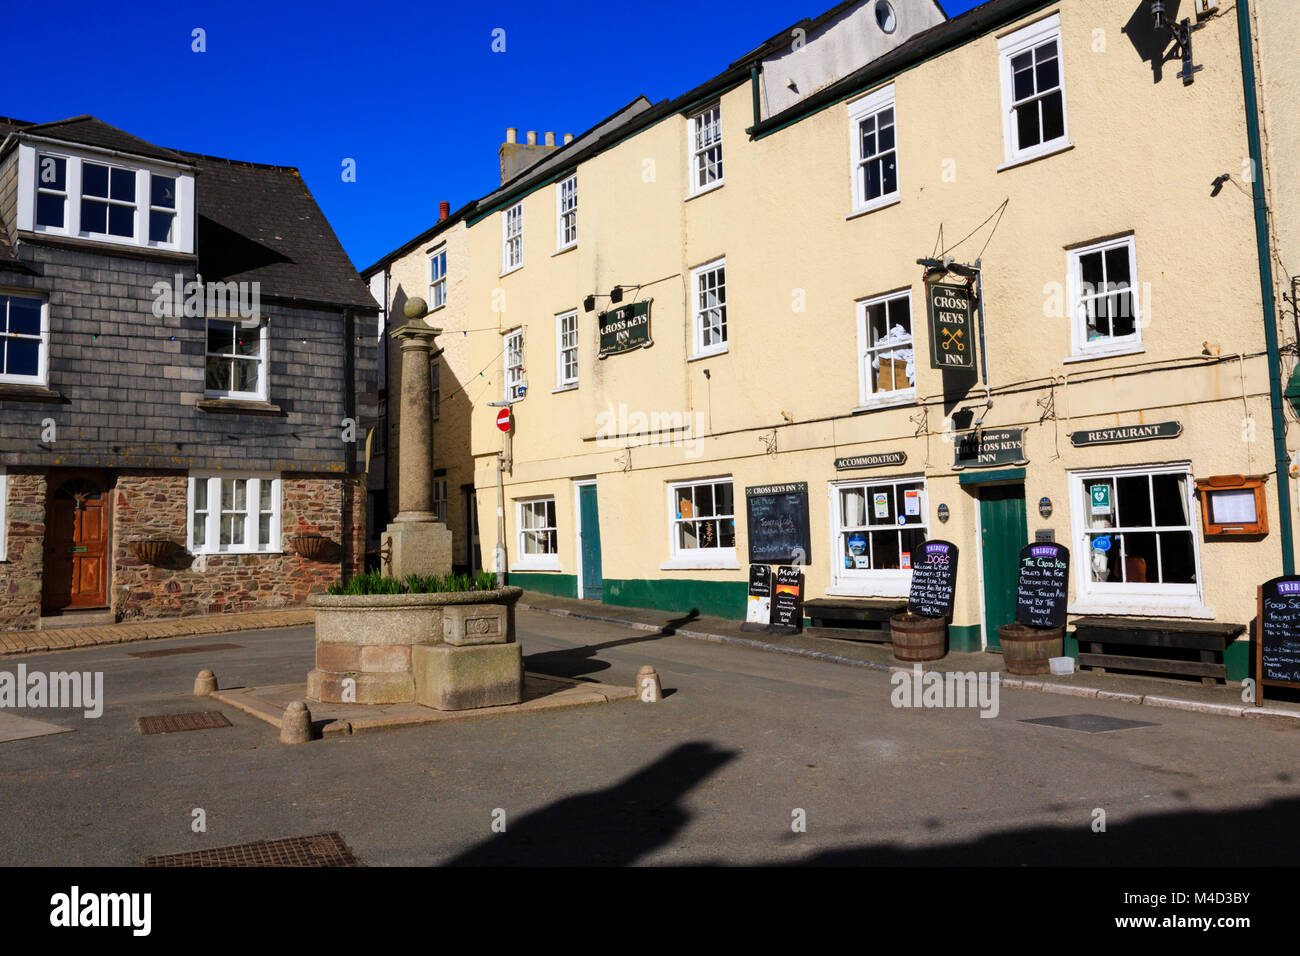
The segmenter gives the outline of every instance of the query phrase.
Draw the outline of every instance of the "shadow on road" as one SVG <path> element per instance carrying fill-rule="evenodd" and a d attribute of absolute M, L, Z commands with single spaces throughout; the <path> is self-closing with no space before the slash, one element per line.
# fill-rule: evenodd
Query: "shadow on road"
<path fill-rule="evenodd" d="M 634 636 L 602 643 L 525 655 L 524 662 L 526 671 L 561 677 L 578 677 L 608 669 L 611 665 L 607 662 L 596 659 L 599 652 L 612 648 L 661 639 L 676 633 L 677 629 L 698 619 L 700 615 L 698 609 L 693 608 L 685 615 L 667 622 L 656 632 L 643 632 Z"/>

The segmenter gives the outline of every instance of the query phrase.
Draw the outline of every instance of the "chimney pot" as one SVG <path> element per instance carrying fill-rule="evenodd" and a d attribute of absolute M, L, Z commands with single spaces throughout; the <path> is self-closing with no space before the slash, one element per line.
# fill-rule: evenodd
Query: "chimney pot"
<path fill-rule="evenodd" d="M 554 132 L 546 132 L 544 140 L 546 146 L 553 148 L 555 147 L 555 136 Z"/>
<path fill-rule="evenodd" d="M 515 144 L 517 141 L 517 128 L 506 128 L 506 144 Z"/>
<path fill-rule="evenodd" d="M 449 217 L 450 211 L 450 205 L 449 201 L 441 201 L 439 204 L 439 223 L 445 220 Z"/>
<path fill-rule="evenodd" d="M 564 134 L 563 143 L 567 145 L 573 141 L 574 135 L 570 133 Z"/>
<path fill-rule="evenodd" d="M 526 134 L 526 145 L 537 145 L 537 136 L 536 131 L 528 131 Z"/>

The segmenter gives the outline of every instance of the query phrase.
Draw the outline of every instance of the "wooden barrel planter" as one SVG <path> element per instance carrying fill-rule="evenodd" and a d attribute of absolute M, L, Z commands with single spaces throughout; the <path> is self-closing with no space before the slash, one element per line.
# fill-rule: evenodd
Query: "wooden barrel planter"
<path fill-rule="evenodd" d="M 918 662 L 942 659 L 947 653 L 947 624 L 945 618 L 931 618 L 907 612 L 890 617 L 890 631 L 895 659 L 907 662 Z"/>
<path fill-rule="evenodd" d="M 1005 671 L 1017 675 L 1049 674 L 1050 670 L 1049 658 L 1063 656 L 1064 628 L 1047 629 L 1035 628 L 1016 623 L 999 626 L 998 631 L 1003 654 Z"/>

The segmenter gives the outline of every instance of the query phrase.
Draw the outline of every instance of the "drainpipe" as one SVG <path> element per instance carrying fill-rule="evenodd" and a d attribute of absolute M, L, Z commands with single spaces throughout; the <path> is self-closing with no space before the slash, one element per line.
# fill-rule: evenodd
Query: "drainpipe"
<path fill-rule="evenodd" d="M 1268 227 L 1268 215 L 1263 182 L 1263 165 L 1252 41 L 1250 27 L 1249 0 L 1237 0 L 1237 8 L 1244 97 L 1249 152 L 1253 168 L 1252 187 L 1266 345 L 1269 367 L 1270 399 L 1276 474 L 1279 504 L 1279 531 L 1281 538 L 1283 575 L 1294 574 L 1293 536 L 1289 486 L 1289 458 L 1286 448 L 1275 304 Z"/>
<path fill-rule="evenodd" d="M 760 107 L 760 101 L 759 78 L 760 69 L 759 64 L 756 62 L 751 65 L 750 71 L 754 125 L 756 126 L 761 122 Z"/>

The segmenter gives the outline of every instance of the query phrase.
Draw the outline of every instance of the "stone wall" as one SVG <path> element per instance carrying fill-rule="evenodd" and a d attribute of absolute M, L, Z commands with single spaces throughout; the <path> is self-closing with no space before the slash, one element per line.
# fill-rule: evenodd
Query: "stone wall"
<path fill-rule="evenodd" d="M 0 562 L 0 629 L 35 628 L 40 617 L 45 527 L 46 480 L 43 473 L 9 469 L 7 479 L 8 505 L 7 512 L 8 530 L 5 560 Z"/>

